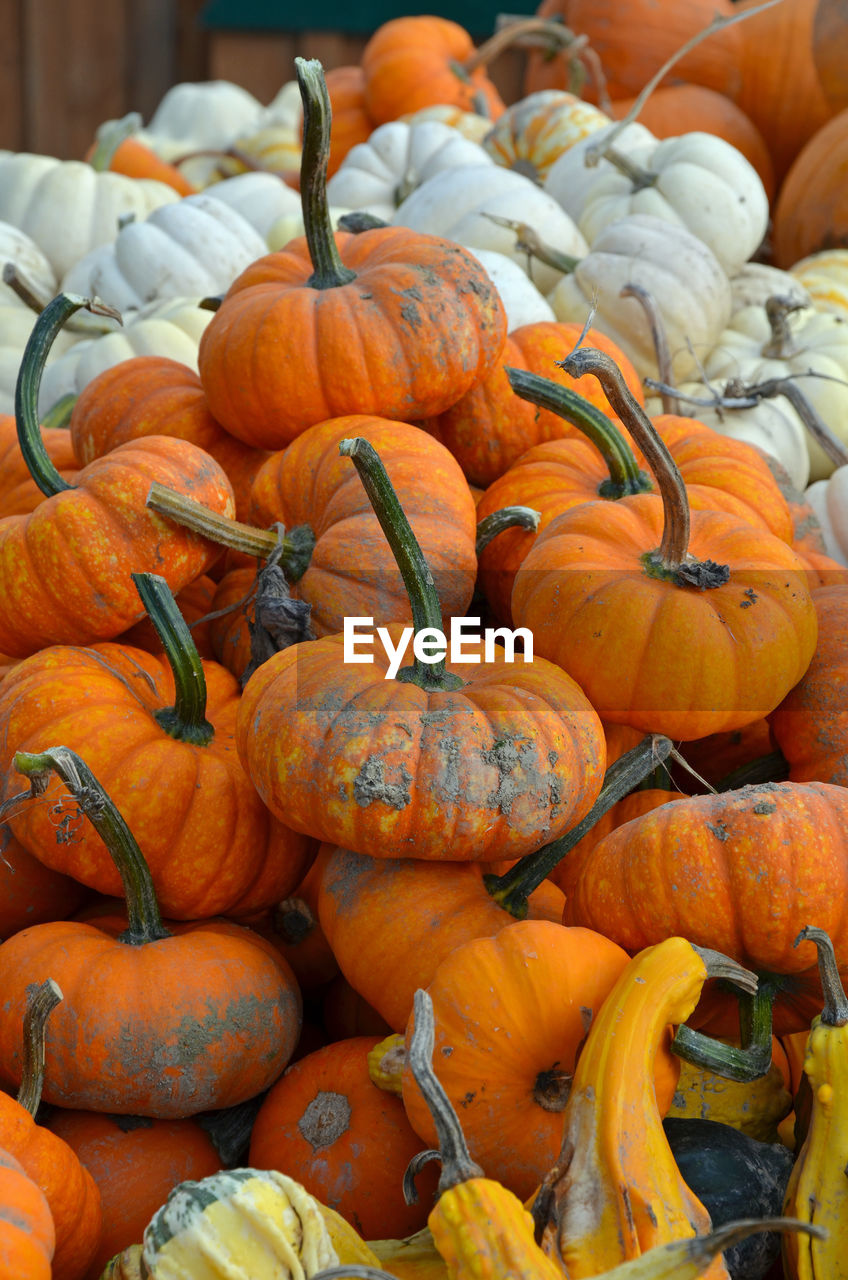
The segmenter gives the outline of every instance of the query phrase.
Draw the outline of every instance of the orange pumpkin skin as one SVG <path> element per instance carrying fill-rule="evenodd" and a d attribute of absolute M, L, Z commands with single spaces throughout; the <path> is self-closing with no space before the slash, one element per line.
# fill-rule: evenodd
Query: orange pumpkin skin
<path fill-rule="evenodd" d="M 838 0 L 793 0 L 750 16 L 736 28 L 741 38 L 741 86 L 736 100 L 764 136 L 774 163 L 776 179 L 779 185 L 804 144 L 835 114 L 848 105 L 848 81 L 845 76 L 844 41 L 844 12 Z M 756 0 L 742 0 L 734 7 L 741 13 L 757 8 Z"/>
<path fill-rule="evenodd" d="M 53 1280 L 50 1262 L 54 1252 L 55 1230 L 50 1211 L 43 1193 L 10 1153 L 0 1148 L 0 1269 L 4 1275 L 17 1280 Z"/>
<path fill-rule="evenodd" d="M 362 412 L 410 422 L 444 411 L 491 370 L 506 338 L 506 316 L 500 298 L 487 273 L 472 255 L 452 242 L 399 227 L 386 227 L 358 234 L 337 232 L 335 239 L 343 264 L 357 273 L 351 283 L 320 289 L 308 284 L 314 272 L 304 236 L 292 241 L 281 251 L 257 260 L 236 279 L 202 337 L 198 358 L 200 375 L 213 416 L 236 438 L 260 448 L 281 449 L 308 427 L 335 416 Z"/>
<path fill-rule="evenodd" d="M 789 778 L 795 782 L 823 782 L 848 787 L 848 654 L 844 645 L 848 623 L 848 584 L 820 588 L 813 595 L 819 626 L 818 644 L 809 667 L 804 675 L 769 718 L 774 738 L 790 765 Z"/>
<path fill-rule="evenodd" d="M 171 186 L 181 195 L 191 195 L 198 189 L 185 177 L 178 167 L 170 164 L 157 155 L 155 151 L 138 138 L 130 136 L 123 139 L 112 154 L 108 167 L 110 171 L 141 179 L 153 179 Z M 94 156 L 97 144 L 93 143 L 86 154 L 85 159 L 90 161 Z"/>
<path fill-rule="evenodd" d="M 264 451 L 252 449 L 228 434 L 212 417 L 198 375 L 184 363 L 159 356 L 137 356 L 120 362 L 96 376 L 81 392 L 72 412 L 69 427 L 75 453 L 82 465 L 86 465 L 124 443 L 152 435 L 172 436 L 195 443 L 217 461 L 233 484 L 237 518 L 246 519 L 249 488 L 254 474 L 267 455 Z"/>
<path fill-rule="evenodd" d="M 631 953 L 673 935 L 687 936 L 694 944 L 718 949 L 751 969 L 787 975 L 787 991 L 779 996 L 774 1009 L 776 1034 L 802 1029 L 821 998 L 808 945 L 792 946 L 802 920 L 823 919 L 843 965 L 848 963 L 848 935 L 841 894 L 834 891 L 846 875 L 845 823 L 848 812 L 848 791 L 838 785 L 789 783 L 767 783 L 721 794 L 679 798 L 615 829 L 573 867 L 572 890 L 565 902 L 564 921 L 600 929 Z M 709 1025 L 716 1034 L 734 1034 L 733 1018 L 718 1025 Z M 808 1001 L 793 1000 L 796 988 Z"/>
<path fill-rule="evenodd" d="M 0 945 L 0 1076 L 15 1088 L 20 1080 L 21 1013 L 29 984 L 53 977 L 65 995 L 46 1028 L 47 1060 L 51 1067 L 43 1091 L 44 1100 L 67 1108 L 180 1119 L 245 1101 L 269 1086 L 280 1075 L 297 1043 L 302 1016 L 300 992 L 288 966 L 261 937 L 226 920 L 167 925 L 173 936 L 136 946 L 123 943 L 106 930 L 120 931 L 122 922 L 105 919 L 95 925 L 72 921 L 38 925 L 20 932 Z"/>
<path fill-rule="evenodd" d="M 573 891 L 575 881 L 585 860 L 594 846 L 613 830 L 663 805 L 678 799 L 680 793 L 652 788 L 635 790 L 612 806 L 554 869 L 550 874 L 550 878 L 567 899 Z"/>
<path fill-rule="evenodd" d="M 471 600 L 476 576 L 476 509 L 465 478 L 449 451 L 409 424 L 376 417 L 352 415 L 319 423 L 302 434 L 284 452 L 273 454 L 258 472 L 251 491 L 251 521 L 265 529 L 280 521 L 288 529 L 308 523 L 317 537 L 308 568 L 295 585 L 291 594 L 312 604 L 310 624 L 318 637 L 341 632 L 347 616 L 373 616 L 380 624 L 411 621 L 411 609 L 399 569 L 355 468 L 339 452 L 339 443 L 348 436 L 367 439 L 379 454 L 429 565 L 445 616 L 465 615 Z"/>
<path fill-rule="evenodd" d="M 384 1018 L 393 1031 L 403 1032 L 412 1009 L 415 989 L 429 985 L 439 963 L 458 946 L 477 937 L 490 937 L 513 922 L 513 917 L 490 896 L 483 885 L 481 864 L 469 862 L 434 863 L 410 859 L 379 859 L 324 844 L 313 867 L 319 880 L 318 897 L 319 919 L 345 978 Z M 562 894 L 551 884 L 546 881 L 528 897 L 528 918 L 560 922 L 563 908 Z"/>
<path fill-rule="evenodd" d="M 691 510 L 721 510 L 773 533 L 787 543 L 792 539 L 792 521 L 789 507 L 761 454 L 742 442 L 731 439 L 694 420 L 664 414 L 653 421 L 681 472 Z M 606 496 L 601 489 L 610 476 L 599 452 L 573 427 L 571 435 L 541 444 L 523 454 L 486 492 L 477 507 L 478 520 L 509 505 L 525 505 L 540 512 L 539 533 L 562 511 Z M 480 573 L 484 591 L 498 618 L 509 620 L 515 575 L 538 535 L 516 527 L 504 531 L 485 548 L 480 557 Z M 631 445 L 639 465 L 647 472 L 641 452 Z"/>
<path fill-rule="evenodd" d="M 0 687 L 0 732 L 11 748 L 27 751 L 56 740 L 80 752 L 112 797 L 145 853 L 162 912 L 176 919 L 198 919 L 217 914 L 237 915 L 259 910 L 286 896 L 300 882 L 314 854 L 312 842 L 280 825 L 266 810 L 234 749 L 234 731 L 240 693 L 236 679 L 216 663 L 203 663 L 207 687 L 206 715 L 216 732 L 205 747 L 172 738 L 154 717 L 175 702 L 173 678 L 166 657 L 113 644 L 90 647 L 51 646 L 18 665 Z M 107 848 L 89 822 L 75 823 L 72 839 L 59 842 L 53 804 L 26 805 L 8 821 L 17 838 L 46 865 L 104 894 L 122 896 L 122 881 Z M 67 789 L 57 780 L 50 789 L 51 800 L 74 812 Z M 21 777 L 8 766 L 5 797 L 20 792 Z"/>
<path fill-rule="evenodd" d="M 28 514 L 44 500 L 45 496 L 30 475 L 19 446 L 15 416 L 3 413 L 0 417 L 0 517 Z M 41 436 L 51 460 L 64 480 L 69 484 L 74 482 L 79 467 L 68 430 L 61 428 L 41 427 Z"/>
<path fill-rule="evenodd" d="M 528 370 L 569 388 L 596 406 L 621 427 L 596 379 L 588 374 L 575 379 L 557 367 L 556 362 L 569 352 L 581 336 L 581 324 L 543 321 L 520 326 L 509 333 L 501 356 L 491 374 L 442 414 L 418 423 L 456 456 L 469 482 L 486 487 L 499 477 L 526 451 L 539 443 L 564 437 L 580 438 L 578 430 L 560 416 L 514 394 L 504 367 Z M 585 341 L 610 355 L 619 367 L 630 391 L 641 405 L 645 405 L 641 381 L 630 360 L 610 338 L 594 329 L 587 330 Z"/>
<path fill-rule="evenodd" d="M 379 1035 L 360 1035 L 339 1040 L 315 1051 L 292 1065 L 272 1088 L 259 1111 L 252 1130 L 249 1158 L 252 1167 L 283 1171 L 301 1183 L 313 1196 L 340 1214 L 366 1239 L 404 1238 L 425 1226 L 437 1179 L 431 1174 L 422 1186 L 418 1204 L 406 1206 L 401 1187 L 405 1167 L 421 1148 L 420 1140 L 410 1126 L 400 1098 L 377 1087 L 369 1077 L 367 1055 L 380 1041 Z"/>
<path fill-rule="evenodd" d="M 82 884 L 68 876 L 52 871 L 26 850 L 7 829 L 7 839 L 0 841 L 0 937 L 5 938 L 31 925 L 72 916 L 87 896 L 87 891 Z"/>
<path fill-rule="evenodd" d="M 605 743 L 601 723 L 577 684 L 546 662 L 507 664 L 498 648 L 495 661 L 477 665 L 448 663 L 446 668 L 468 683 L 455 691 L 426 691 L 413 683 L 383 678 L 389 664 L 375 642 L 374 665 L 344 665 L 341 634 L 287 648 L 258 668 L 243 691 L 237 722 L 238 751 L 265 802 L 289 827 L 373 857 L 491 861 L 522 856 L 564 832 L 587 812 L 600 788 L 605 761 Z M 402 628 L 394 623 L 388 630 L 397 646 Z"/>
<path fill-rule="evenodd" d="M 0 652 L 22 658 L 51 643 L 82 644 L 114 638 L 142 616 L 143 610 L 130 573 L 152 571 L 162 575 L 175 593 L 207 569 L 221 555 L 219 547 L 146 509 L 145 502 L 153 480 L 178 490 L 228 517 L 234 514 L 233 492 L 225 474 L 209 455 L 189 442 L 153 435 L 140 442 L 130 442 L 84 468 L 71 488 L 44 500 L 29 514 L 0 522 Z"/>
<path fill-rule="evenodd" d="M 375 122 L 369 114 L 365 101 L 365 76 L 361 65 L 346 65 L 328 69 L 324 75 L 332 111 L 330 151 L 326 176 L 331 177 L 337 170 L 353 146 L 366 141 L 375 128 Z"/>
<path fill-rule="evenodd" d="M 775 191 L 774 167 L 767 145 L 759 129 L 732 99 L 724 93 L 700 84 L 682 83 L 662 86 L 655 90 L 639 111 L 637 119 L 658 138 L 663 139 L 694 131 L 708 132 L 727 141 L 745 156 L 758 172 L 770 201 Z M 616 98 L 611 105 L 613 117 L 621 120 L 636 102 L 634 97 Z"/>
<path fill-rule="evenodd" d="M 212 623 L 204 619 L 214 608 L 214 600 L 217 584 L 209 575 L 203 574 L 183 588 L 176 597 L 177 604 L 183 617 L 191 629 L 192 639 L 202 658 L 215 659 L 212 647 L 211 630 Z M 162 653 L 162 643 L 148 617 L 145 617 L 121 635 L 117 641 L 122 645 L 144 649 L 156 654 Z"/>
<path fill-rule="evenodd" d="M 382 124 L 431 105 L 444 104 L 487 115 L 494 121 L 504 111 L 504 102 L 482 67 L 467 73 L 457 70 L 475 51 L 471 38 L 464 28 L 449 19 L 431 16 L 408 16 L 388 20 L 378 28 L 364 49 L 360 60 L 365 79 L 364 95 L 366 107 L 375 124 Z"/>
<path fill-rule="evenodd" d="M 824 249 L 848 245 L 848 196 L 846 192 L 848 169 L 848 108 L 818 129 L 797 156 L 783 183 L 774 213 L 773 228 L 774 259 L 777 266 L 787 269 L 806 256 Z"/>
<path fill-rule="evenodd" d="M 155 1120 L 145 1117 L 121 1117 L 92 1112 L 54 1109 L 48 1118 L 47 1128 L 74 1151 L 99 1187 L 103 1211 L 103 1232 L 88 1273 L 99 1278 L 107 1262 L 120 1251 L 141 1240 L 145 1228 L 172 1188 L 185 1180 L 199 1180 L 220 1170 L 222 1162 L 204 1129 L 195 1120 Z"/>
<path fill-rule="evenodd" d="M 55 1227 L 55 1252 L 53 1258 L 53 1276 L 58 1280 L 81 1280 L 91 1265 L 102 1235 L 103 1219 L 100 1192 L 91 1174 L 68 1145 L 48 1129 L 36 1123 L 27 1109 L 5 1093 L 0 1092 L 0 1146 L 16 1158 L 23 1168 L 45 1195 Z"/>
<path fill-rule="evenodd" d="M 548 921 L 513 922 L 493 937 L 476 939 L 452 951 L 438 967 L 427 989 L 433 1002 L 436 1030 L 433 1066 L 455 1108 L 461 1109 L 462 1125 L 472 1158 L 492 1171 L 490 1175 L 525 1201 L 556 1161 L 562 1140 L 562 1116 L 571 1075 L 590 1021 L 630 959 L 625 951 L 602 934 L 583 928 L 570 929 Z M 428 1145 L 436 1138 L 431 1116 L 407 1065 L 403 1074 L 403 1101 L 413 1128 Z M 407 1051 L 415 1019 L 410 1017 L 406 1034 Z M 675 1082 L 671 1080 L 665 1107 L 669 1105 Z"/>
<path fill-rule="evenodd" d="M 210 642 L 214 658 L 240 680 L 251 659 L 251 640 L 247 618 L 253 616 L 252 598 L 256 587 L 257 567 L 235 567 L 227 571 L 218 581 L 209 612 L 221 615 L 210 620 Z"/>
<path fill-rule="evenodd" d="M 684 741 L 743 726 L 773 710 L 806 670 L 817 642 L 815 612 L 798 559 L 783 541 L 716 511 L 692 512 L 689 551 L 697 559 L 731 566 L 728 584 L 699 592 L 648 575 L 641 557 L 660 546 L 663 526 L 662 502 L 650 493 L 607 503 L 588 503 L 556 518 L 537 538 L 515 577 L 511 611 L 515 624 L 532 628 L 537 652 L 557 662 L 579 682 L 603 718 Z"/>
<path fill-rule="evenodd" d="M 638 93 L 654 73 L 690 38 L 705 28 L 717 15 L 730 16 L 735 9 L 729 0 L 683 0 L 672 7 L 660 7 L 642 0 L 543 0 L 536 11 L 543 17 L 560 17 L 577 35 L 586 35 L 604 70 L 607 90 L 613 99 Z M 738 27 L 730 27 L 698 45 L 672 68 L 672 80 L 705 85 L 734 98 L 740 86 L 740 41 Z M 528 55 L 525 94 L 541 89 L 566 87 L 567 64 L 561 54 L 549 60 L 544 54 L 532 50 Z M 585 97 L 595 98 L 591 75 L 585 87 Z"/>

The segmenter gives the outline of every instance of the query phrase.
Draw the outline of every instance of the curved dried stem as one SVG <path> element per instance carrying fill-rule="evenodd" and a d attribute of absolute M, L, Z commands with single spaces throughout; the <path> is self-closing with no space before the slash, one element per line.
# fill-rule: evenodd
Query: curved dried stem
<path fill-rule="evenodd" d="M 824 996 L 824 1006 L 821 1016 L 821 1023 L 832 1026 L 844 1026 L 848 1021 L 848 1002 L 840 975 L 832 940 L 825 930 L 811 926 L 805 926 L 793 942 L 796 947 L 802 941 L 814 941 L 817 950 L 819 974 Z"/>
<path fill-rule="evenodd" d="M 31 1116 L 35 1116 L 40 1103 L 43 1088 L 45 1065 L 45 1041 L 46 1023 L 52 1011 L 64 998 L 61 989 L 53 979 L 47 979 L 38 986 L 29 989 L 23 1021 L 22 1077 L 16 1100 Z"/>
<path fill-rule="evenodd" d="M 620 290 L 620 297 L 634 297 L 640 304 L 644 312 L 650 328 L 660 379 L 665 386 L 660 392 L 663 412 L 667 414 L 679 414 L 679 402 L 676 395 L 669 390 L 673 379 L 671 358 L 667 335 L 662 315 L 653 295 L 642 286 L 630 281 Z"/>

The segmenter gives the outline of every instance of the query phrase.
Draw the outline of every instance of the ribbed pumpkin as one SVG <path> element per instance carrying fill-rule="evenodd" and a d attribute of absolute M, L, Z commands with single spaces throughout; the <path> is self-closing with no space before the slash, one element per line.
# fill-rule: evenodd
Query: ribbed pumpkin
<path fill-rule="evenodd" d="M 45 495 L 30 474 L 19 445 L 16 421 L 13 415 L 0 415 L 0 517 L 26 514 L 45 499 Z M 42 427 L 40 434 L 48 455 L 64 481 L 69 484 L 73 483 L 79 468 L 69 433 L 65 428 Z"/>
<path fill-rule="evenodd" d="M 92 924 L 72 921 L 34 925 L 0 944 L 0 1068 L 4 1082 L 19 1082 L 22 1011 L 28 986 L 54 976 L 66 997 L 47 1029 L 48 1076 L 43 1097 L 59 1105 L 124 1114 L 179 1118 L 247 1100 L 269 1086 L 286 1065 L 296 1045 L 301 1023 L 301 999 L 295 980 L 282 958 L 259 935 L 223 920 L 163 926 L 141 852 L 119 813 L 80 758 L 61 746 L 33 756 L 18 752 L 14 766 L 41 785 L 57 770 L 81 809 L 111 845 L 123 872 L 129 925 L 118 938 Z"/>
<path fill-rule="evenodd" d="M 593 378 L 574 379 L 558 367 L 558 362 L 570 351 L 582 333 L 580 324 L 543 321 L 520 326 L 510 333 L 496 366 L 488 376 L 443 414 L 418 423 L 455 455 L 470 483 L 485 487 L 497 479 L 528 449 L 543 442 L 578 434 L 561 416 L 542 406 L 534 405 L 516 395 L 507 372 L 509 368 L 535 373 L 571 389 L 618 422 Z M 586 343 L 606 352 L 616 361 L 633 396 L 644 405 L 641 382 L 630 360 L 612 340 L 591 327 L 585 335 Z"/>
<path fill-rule="evenodd" d="M 802 678 L 769 718 L 772 734 L 790 765 L 789 778 L 796 782 L 816 781 L 848 786 L 848 706 L 845 701 L 848 684 L 848 654 L 845 647 L 846 628 L 848 624 L 848 586 L 836 585 L 818 589 L 813 595 L 819 626 L 818 643 L 811 664 Z"/>
<path fill-rule="evenodd" d="M 368 1053 L 379 1041 L 378 1036 L 357 1036 L 332 1043 L 294 1063 L 269 1091 L 257 1115 L 251 1134 L 249 1161 L 256 1168 L 279 1170 L 296 1179 L 317 1199 L 342 1215 L 366 1239 L 403 1238 L 424 1227 L 436 1179 L 432 1177 L 418 1205 L 406 1206 L 402 1192 L 403 1175 L 408 1163 L 421 1149 L 420 1139 L 410 1126 L 400 1099 L 376 1087 L 368 1076 Z"/>
<path fill-rule="evenodd" d="M 100 1190 L 104 1221 L 100 1245 L 91 1263 L 90 1274 L 98 1277 L 106 1263 L 120 1251 L 141 1240 L 146 1225 L 174 1187 L 185 1180 L 205 1178 L 221 1168 L 222 1162 L 208 1135 L 198 1122 L 192 1119 L 164 1120 L 54 1108 L 48 1117 L 47 1128 L 71 1148 L 90 1173 Z"/>
<path fill-rule="evenodd" d="M 83 300 L 60 294 L 46 309 L 37 322 L 24 357 L 18 389 L 18 422 L 22 449 L 39 488 L 49 496 L 30 513 L 0 523 L 0 652 L 21 658 L 51 643 L 82 643 L 113 639 L 137 620 L 143 612 L 130 576 L 132 572 L 159 570 L 175 592 L 206 570 L 221 555 L 218 547 L 146 510 L 145 501 L 153 480 L 191 496 L 224 516 L 234 515 L 233 491 L 222 469 L 205 452 L 189 442 L 157 436 L 126 444 L 82 470 L 70 488 L 52 465 L 41 442 L 36 409 L 39 381 L 52 337 L 66 319 L 83 305 Z"/>
<path fill-rule="evenodd" d="M 555 1162 L 562 1140 L 562 1119 L 581 1046 L 608 993 L 628 964 L 627 954 L 601 933 L 564 927 L 548 921 L 523 921 L 510 924 L 492 938 L 479 938 L 455 948 L 440 964 L 427 988 L 433 1006 L 436 1028 L 435 1070 L 450 1100 L 462 1113 L 464 1131 L 472 1157 L 524 1201 L 533 1192 Z M 403 1099 L 411 1124 L 428 1144 L 435 1136 L 429 1111 L 407 1065 L 403 1079 Z M 663 1112 L 670 1105 L 679 1066 L 666 1047 L 657 1054 L 657 1087 Z M 407 1053 L 414 1028 L 413 1016 L 406 1030 Z"/>
<path fill-rule="evenodd" d="M 484 269 L 470 253 L 451 242 L 396 226 L 334 236 L 330 227 L 324 181 L 329 142 L 328 104 L 319 65 L 295 60 L 306 106 L 302 186 L 306 235 L 251 265 L 233 284 L 203 335 L 198 358 L 201 379 L 213 415 L 233 436 L 258 447 L 281 448 L 309 426 L 333 416 L 364 412 L 408 421 L 444 411 L 489 372 L 503 347 L 507 321 L 500 297 Z"/>
<path fill-rule="evenodd" d="M 211 415 L 198 375 L 186 365 L 163 356 L 134 356 L 99 374 L 86 385 L 74 406 L 69 424 L 70 436 L 77 457 L 84 466 L 123 443 L 152 435 L 172 436 L 190 441 L 206 451 L 218 462 L 230 480 L 236 496 L 236 516 L 243 520 L 247 514 L 247 497 L 253 476 L 267 455 L 264 451 L 250 448 L 224 431 Z"/>
<path fill-rule="evenodd" d="M 848 938 L 840 888 L 848 870 L 845 837 L 848 789 L 826 783 L 770 783 L 714 795 L 681 797 L 617 828 L 573 864 L 563 920 L 568 924 L 600 929 L 632 953 L 676 934 L 724 952 L 751 969 L 776 976 L 775 1029 L 779 1035 L 798 1030 L 809 1023 L 820 999 L 813 946 L 792 946 L 802 920 L 818 918 L 831 933 L 842 966 L 848 965 Z M 733 1018 L 710 1021 L 710 1029 L 722 1034 L 734 1034 Z"/>
<path fill-rule="evenodd" d="M 6 827 L 0 845 L 0 937 L 5 938 L 33 924 L 69 917 L 77 910 L 87 895 L 86 887 L 70 877 L 51 870 L 25 849 Z"/>
<path fill-rule="evenodd" d="M 240 690 L 236 679 L 216 663 L 201 663 L 191 644 L 190 635 L 162 581 L 151 576 L 138 584 L 169 646 L 168 657 L 113 644 L 90 647 L 52 646 L 17 665 L 0 687 L 0 734 L 16 750 L 34 750 L 56 740 L 81 753 L 114 800 L 143 849 L 163 912 L 174 919 L 199 919 L 218 914 L 239 915 L 266 908 L 295 889 L 315 852 L 311 842 L 284 827 L 268 813 L 233 749 Z M 71 797 L 63 786 L 50 787 L 50 805 L 26 806 L 7 820 L 18 839 L 47 866 L 106 894 L 121 894 L 122 879 L 106 845 L 90 824 L 74 824 Z M 21 790 L 6 750 L 4 800 Z M 57 812 L 74 828 L 72 839 L 57 840 Z"/>
<path fill-rule="evenodd" d="M 574 675 L 604 719 L 685 740 L 744 725 L 773 709 L 804 672 L 815 648 L 816 619 L 800 563 L 785 542 L 716 511 L 695 512 L 689 519 L 683 484 L 666 449 L 604 355 L 582 347 L 567 358 L 566 367 L 574 374 L 594 367 L 612 401 L 651 463 L 663 497 L 640 493 L 613 503 L 589 503 L 560 515 L 539 535 L 516 575 L 511 604 L 514 623 L 532 629 L 537 650 Z"/>
<path fill-rule="evenodd" d="M 848 172 L 848 108 L 819 128 L 796 157 L 782 185 L 773 220 L 773 248 L 776 265 L 789 269 L 806 256 L 825 250 L 848 245 L 848 200 L 845 177 Z"/>
<path fill-rule="evenodd" d="M 46 1022 L 63 996 L 54 981 L 46 981 L 27 992 L 22 1021 L 22 1082 L 16 1099 L 0 1091 L 0 1147 L 14 1156 L 45 1195 L 55 1227 L 55 1249 L 52 1272 L 56 1280 L 81 1280 L 93 1261 L 103 1232 L 103 1214 L 99 1189 L 90 1172 L 65 1141 L 34 1120 L 41 1101 L 45 1073 L 44 1052 Z"/>
<path fill-rule="evenodd" d="M 445 663 L 444 655 L 415 656 L 412 667 L 387 680 L 388 660 L 375 651 L 373 667 L 344 663 L 344 636 L 336 635 L 296 645 L 274 655 L 251 675 L 241 700 L 237 727 L 238 749 L 264 801 L 287 825 L 335 844 L 375 856 L 489 861 L 521 856 L 565 831 L 587 812 L 601 787 L 605 748 L 602 728 L 580 688 L 551 665 L 537 661 L 510 665 L 497 647 L 482 663 Z M 406 629 L 406 644 L 415 632 L 442 631 L 442 614 L 429 569 L 372 445 L 358 438 L 339 447 L 354 460 L 400 566 L 410 598 L 414 625 Z M 384 631 L 396 653 L 403 629 L 395 623 Z"/>
<path fill-rule="evenodd" d="M 378 125 L 431 105 L 444 104 L 496 118 L 503 112 L 504 105 L 496 88 L 482 68 L 466 71 L 463 65 L 475 52 L 473 42 L 467 31 L 457 23 L 445 18 L 430 16 L 397 17 L 383 23 L 371 37 L 362 53 L 361 64 L 365 78 L 364 97 L 368 112 Z"/>
<path fill-rule="evenodd" d="M 55 1231 L 49 1207 L 43 1193 L 11 1154 L 0 1147 L 0 1248 L 0 1260 L 8 1276 L 29 1280 L 52 1280 L 51 1261 L 54 1251 Z"/>

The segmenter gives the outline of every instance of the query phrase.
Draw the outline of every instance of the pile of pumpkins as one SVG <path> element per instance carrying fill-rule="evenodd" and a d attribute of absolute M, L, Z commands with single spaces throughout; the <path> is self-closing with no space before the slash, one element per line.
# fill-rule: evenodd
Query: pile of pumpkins
<path fill-rule="evenodd" d="M 682 1 L 656 30 L 643 4 L 544 0 L 538 17 L 505 24 L 481 50 L 455 22 L 423 16 L 391 20 L 373 34 L 359 66 L 326 71 L 306 59 L 267 108 L 235 84 L 176 85 L 150 120 L 106 121 L 85 160 L 0 153 L 0 458 L 0 939 L 0 1270 L 28 1280 L 389 1275 L 403 1277 L 836 1277 L 843 1274 L 848 1211 L 845 1189 L 848 741 L 848 264 L 848 218 L 832 152 L 844 143 L 848 96 L 833 49 L 848 32 L 826 0 L 720 4 Z M 527 95 L 504 105 L 484 64 L 511 40 L 527 48 Z M 777 109 L 753 57 L 764 44 L 786 56 Z M 633 119 L 631 99 L 688 39 L 691 48 Z"/>

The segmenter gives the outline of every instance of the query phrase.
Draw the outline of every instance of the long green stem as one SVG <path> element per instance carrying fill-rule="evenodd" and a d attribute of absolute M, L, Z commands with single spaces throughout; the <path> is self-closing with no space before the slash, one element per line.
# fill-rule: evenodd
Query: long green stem
<path fill-rule="evenodd" d="M 754 993 L 747 991 L 736 991 L 739 1006 L 741 1047 L 729 1045 L 684 1025 L 679 1026 L 672 1043 L 672 1049 L 678 1056 L 700 1068 L 737 1081 L 751 1081 L 766 1075 L 772 1060 L 772 1012 L 775 990 L 762 983 Z M 733 976 L 708 965 L 709 976 L 735 981 Z"/>
<path fill-rule="evenodd" d="M 320 60 L 295 57 L 295 68 L 303 105 L 303 139 L 301 169 L 301 193 L 304 228 L 314 272 L 307 283 L 311 287 L 320 290 L 342 286 L 356 279 L 356 273 L 342 263 L 332 228 L 326 189 L 327 168 L 330 148 L 331 107 Z"/>
<path fill-rule="evenodd" d="M 15 391 L 15 408 L 19 445 L 28 469 L 38 488 L 48 497 L 74 487 L 65 482 L 49 457 L 41 435 L 38 413 L 38 398 L 42 375 L 53 342 L 66 321 L 82 307 L 96 314 L 108 315 L 120 321 L 119 313 L 104 303 L 69 294 L 59 294 L 43 310 L 36 321 L 23 354 Z"/>
<path fill-rule="evenodd" d="M 811 926 L 805 926 L 795 940 L 795 947 L 802 941 L 813 941 L 817 949 L 819 973 L 824 996 L 824 1005 L 820 1022 L 832 1026 L 844 1026 L 848 1021 L 848 1002 L 839 972 L 832 940 L 825 930 Z"/>
<path fill-rule="evenodd" d="M 670 739 L 659 735 L 649 735 L 639 744 L 623 755 L 608 768 L 601 791 L 589 812 L 579 824 L 561 837 L 519 860 L 511 869 L 499 876 L 487 874 L 483 877 L 486 890 L 495 901 L 517 919 L 526 918 L 529 896 L 611 807 L 634 789 L 643 778 L 670 755 L 673 745 Z"/>
<path fill-rule="evenodd" d="M 47 1020 L 51 1012 L 64 997 L 57 983 L 52 979 L 47 979 L 38 986 L 28 991 L 23 1023 L 22 1079 L 15 1099 L 30 1115 L 35 1116 L 41 1100 L 45 1067 L 45 1032 Z"/>
<path fill-rule="evenodd" d="M 13 759 L 13 767 L 30 779 L 33 796 L 42 794 L 52 772 L 59 776 L 105 844 L 121 876 L 123 883 L 129 926 L 119 939 L 130 945 L 142 945 L 172 936 L 162 923 L 150 872 L 136 841 L 120 812 L 83 760 L 69 748 L 56 746 L 39 753 L 17 752 Z"/>
<path fill-rule="evenodd" d="M 207 745 L 214 735 L 214 728 L 206 717 L 207 690 L 203 665 L 190 631 L 164 578 L 150 573 L 133 573 L 132 578 L 147 613 L 161 642 L 173 676 L 175 689 L 175 706 L 155 711 L 155 719 L 171 738 L 201 746 Z"/>
<path fill-rule="evenodd" d="M 338 452 L 352 459 L 392 551 L 404 582 L 410 602 L 415 633 L 428 630 L 442 631 L 442 611 L 431 572 L 379 456 L 371 444 L 362 437 L 341 440 Z M 446 670 L 444 656 L 431 663 L 423 662 L 416 654 L 412 667 L 402 668 L 397 675 L 398 680 L 416 684 L 425 689 L 458 689 L 464 682 L 456 675 Z"/>
<path fill-rule="evenodd" d="M 505 371 L 514 392 L 520 397 L 559 416 L 579 429 L 601 454 L 609 472 L 609 477 L 598 487 L 600 497 L 614 499 L 630 494 L 653 491 L 654 486 L 650 478 L 640 467 L 625 439 L 614 423 L 595 406 L 572 390 L 529 371 L 506 366 Z"/>

